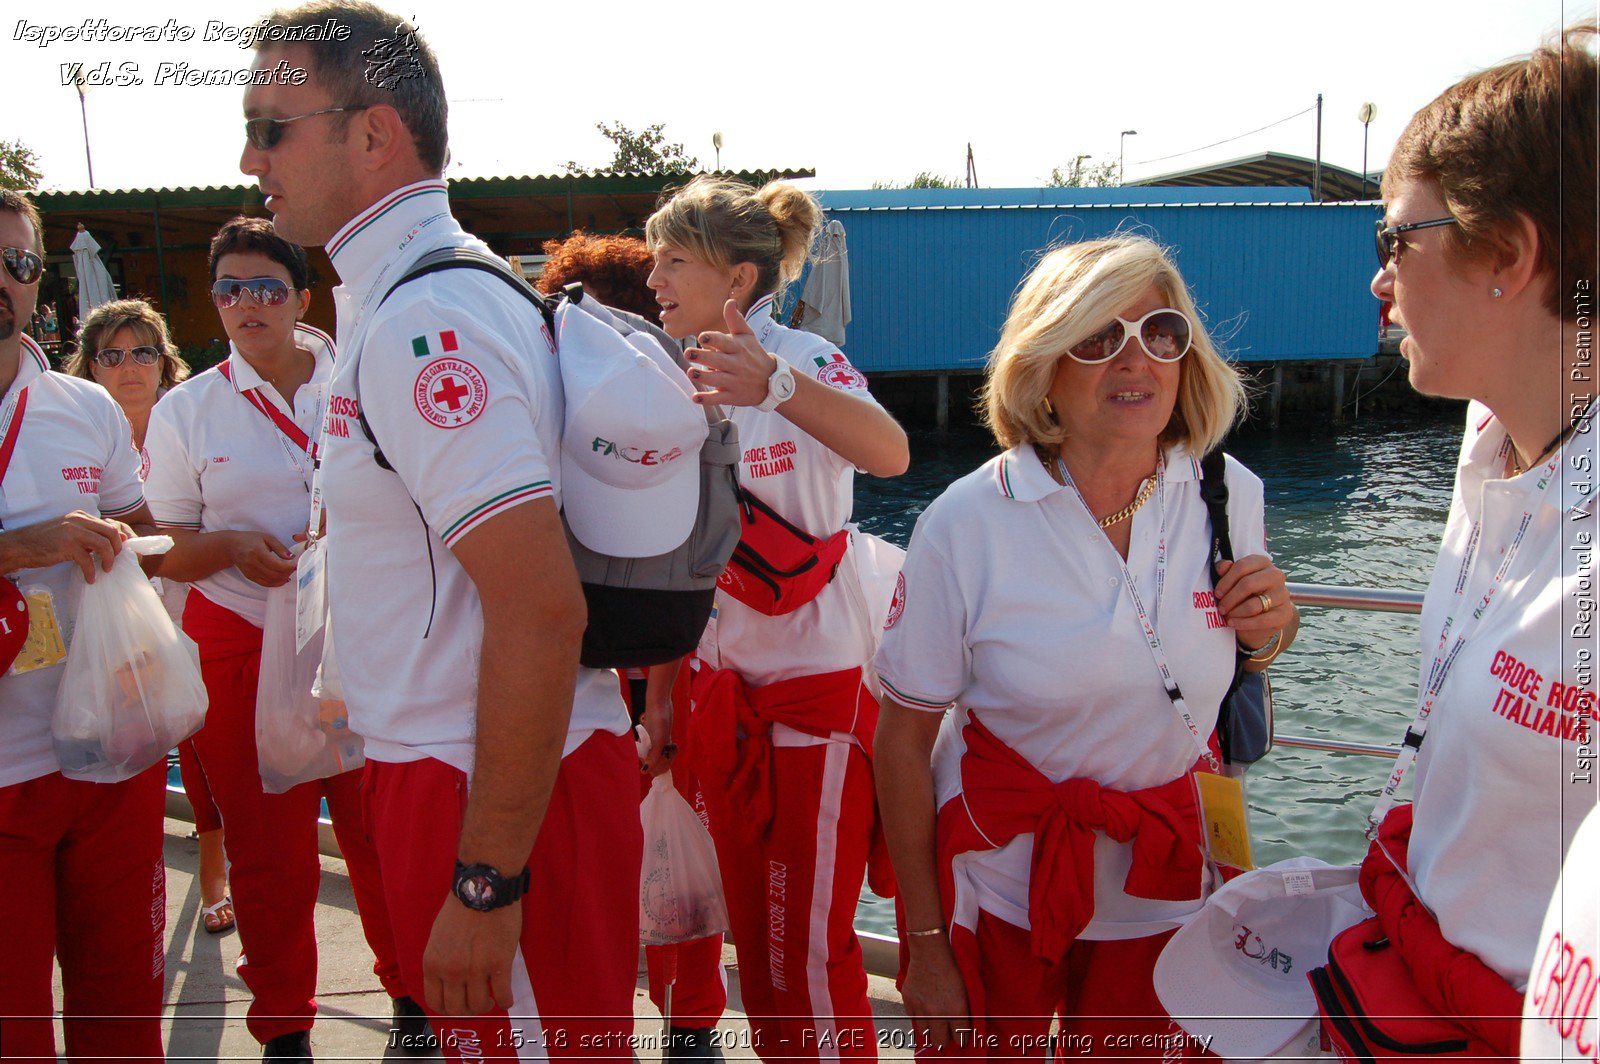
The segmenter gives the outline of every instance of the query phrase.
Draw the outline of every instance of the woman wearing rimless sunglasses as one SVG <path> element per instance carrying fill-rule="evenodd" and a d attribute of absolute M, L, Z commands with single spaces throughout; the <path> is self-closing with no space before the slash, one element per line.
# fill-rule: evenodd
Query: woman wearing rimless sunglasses
<path fill-rule="evenodd" d="M 115 397 L 132 426 L 135 446 L 142 451 L 152 409 L 162 395 L 188 376 L 189 368 L 177 354 L 168 337 L 165 321 L 152 305 L 138 298 L 104 303 L 92 310 L 79 329 L 77 350 L 66 358 L 62 371 L 97 382 Z"/>
<path fill-rule="evenodd" d="M 157 409 L 151 428 L 151 471 L 144 491 L 158 525 L 175 540 L 161 573 L 193 583 L 183 627 L 199 646 L 210 704 L 205 725 L 192 739 L 192 753 L 181 763 L 186 787 L 203 782 L 217 805 L 231 863 L 229 884 L 243 951 L 252 962 L 240 971 L 253 996 L 249 1014 L 252 1028 L 270 1042 L 302 1033 L 276 1017 L 311 1017 L 317 961 L 301 944 L 312 940 L 319 865 L 312 834 L 320 789 L 339 831 L 368 941 L 378 955 L 377 973 L 392 997 L 403 997 L 374 854 L 363 834 L 346 830 L 360 819 L 359 769 L 340 773 L 328 757 L 315 759 L 312 771 L 336 773 L 302 786 L 271 794 L 263 786 L 264 772 L 277 790 L 301 778 L 309 755 L 285 757 L 283 741 L 258 747 L 254 719 L 267 604 L 272 589 L 286 590 L 296 568 L 292 547 L 307 528 L 313 442 L 320 434 L 334 352 L 327 336 L 298 322 L 309 306 L 309 267 L 303 250 L 280 237 L 265 218 L 236 218 L 222 227 L 209 248 L 213 300 L 230 345 L 227 363 L 186 383 Z M 208 906 L 222 895 L 219 875 L 206 896 Z"/>

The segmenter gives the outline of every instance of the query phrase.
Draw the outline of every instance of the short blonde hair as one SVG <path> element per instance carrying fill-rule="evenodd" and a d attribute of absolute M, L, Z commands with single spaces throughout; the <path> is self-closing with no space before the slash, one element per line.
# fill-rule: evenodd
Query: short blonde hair
<path fill-rule="evenodd" d="M 652 254 L 664 245 L 681 248 L 718 269 L 726 270 L 746 261 L 756 266 L 758 273 L 754 294 L 756 298 L 779 292 L 798 278 L 823 221 L 820 205 L 807 193 L 789 182 L 772 181 L 758 189 L 740 181 L 702 174 L 677 191 L 669 191 L 645 225 L 646 241 Z"/>
<path fill-rule="evenodd" d="M 164 318 L 146 300 L 134 298 L 108 302 L 95 307 L 81 323 L 77 339 L 77 348 L 63 360 L 62 372 L 92 380 L 91 364 L 95 356 L 123 328 L 130 328 L 142 343 L 156 347 L 161 351 L 160 388 L 171 388 L 189 376 L 190 368 L 171 341 Z"/>
<path fill-rule="evenodd" d="M 1187 288 L 1165 249 L 1148 238 L 1124 235 L 1066 245 L 1047 253 L 1023 282 L 1013 300 L 1000 340 L 990 355 L 980 402 L 983 420 L 1001 445 L 1008 448 L 1024 443 L 1058 446 L 1072 430 L 1045 410 L 1045 400 L 1059 363 L 1070 347 L 1090 337 L 1140 298 L 1152 284 L 1161 289 L 1169 305 L 1189 317 L 1194 329 L 1191 348 L 1181 362 L 1179 392 L 1172 419 L 1161 435 L 1162 444 L 1183 443 L 1197 456 L 1216 448 L 1245 412 L 1245 386 L 1236 368 L 1222 357 L 1207 332 Z"/>

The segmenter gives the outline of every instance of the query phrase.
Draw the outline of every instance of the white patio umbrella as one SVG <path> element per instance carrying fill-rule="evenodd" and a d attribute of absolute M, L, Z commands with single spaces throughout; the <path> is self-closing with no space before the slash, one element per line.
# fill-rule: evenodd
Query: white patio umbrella
<path fill-rule="evenodd" d="M 801 296 L 803 307 L 800 327 L 821 336 L 840 346 L 844 345 L 846 328 L 851 319 L 850 282 L 845 228 L 839 220 L 830 220 L 824 230 L 812 259 L 811 268 Z"/>
<path fill-rule="evenodd" d="M 116 298 L 112 278 L 99 256 L 100 246 L 81 222 L 71 246 L 74 266 L 78 282 L 79 320 L 85 319 L 93 308 Z"/>

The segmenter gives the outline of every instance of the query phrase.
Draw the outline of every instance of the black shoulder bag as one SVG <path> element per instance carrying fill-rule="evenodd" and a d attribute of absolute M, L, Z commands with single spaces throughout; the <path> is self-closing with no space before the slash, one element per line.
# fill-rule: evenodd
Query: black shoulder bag
<path fill-rule="evenodd" d="M 1273 738 L 1273 712 L 1270 682 L 1265 671 L 1247 672 L 1244 667 L 1247 656 L 1241 649 L 1237 654 L 1234 677 L 1219 707 L 1217 733 L 1223 761 L 1230 766 L 1246 767 L 1264 757 L 1271 750 Z M 1219 560 L 1234 560 L 1227 514 L 1228 490 L 1225 480 L 1225 458 L 1221 448 L 1209 452 L 1201 461 L 1201 494 L 1207 509 L 1212 531 L 1212 542 L 1210 574 L 1214 589 L 1217 579 L 1215 563 Z"/>

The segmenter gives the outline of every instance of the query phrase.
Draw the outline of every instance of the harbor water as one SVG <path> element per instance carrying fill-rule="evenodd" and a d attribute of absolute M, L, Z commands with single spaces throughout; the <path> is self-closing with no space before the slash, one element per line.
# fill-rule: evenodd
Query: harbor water
<path fill-rule="evenodd" d="M 1341 427 L 1288 426 L 1276 432 L 1244 431 L 1231 438 L 1226 448 L 1265 481 L 1269 548 L 1292 582 L 1352 585 L 1387 589 L 1426 589 L 1447 511 L 1464 416 L 1455 410 L 1364 419 Z M 1411 615 L 1306 608 L 1297 644 L 1272 667 L 1277 733 L 1396 746 L 1415 710 L 1418 671 L 1417 618 Z M 1279 748 L 1251 769 L 1246 780 L 1256 863 L 1264 864 L 1305 853 L 1335 863 L 1356 861 L 1366 849 L 1361 826 L 1392 763 L 1385 759 Z M 945 434 L 913 434 L 912 469 L 897 480 L 856 479 L 855 516 L 862 528 L 905 546 L 918 515 L 950 482 L 986 461 L 997 450 L 982 429 L 964 428 Z M 864 897 L 857 926 L 883 934 L 892 934 L 892 906 Z"/>

